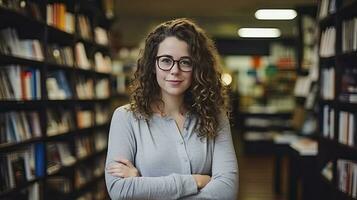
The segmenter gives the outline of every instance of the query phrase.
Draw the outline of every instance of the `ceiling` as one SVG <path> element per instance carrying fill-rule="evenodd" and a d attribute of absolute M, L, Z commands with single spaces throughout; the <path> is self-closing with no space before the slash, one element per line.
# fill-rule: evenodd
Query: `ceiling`
<path fill-rule="evenodd" d="M 296 32 L 296 20 L 288 21 L 262 21 L 254 18 L 255 11 L 259 8 L 295 8 L 301 6 L 317 4 L 317 0 L 226 0 L 212 1 L 206 0 L 121 0 L 115 2 L 115 12 L 117 19 L 113 27 L 113 31 L 116 37 L 119 37 L 121 45 L 128 46 L 134 46 L 141 42 L 151 28 L 159 23 L 169 19 L 180 17 L 187 17 L 193 19 L 209 33 L 212 37 L 219 38 L 238 38 L 237 33 L 238 28 L 243 27 L 277 27 L 281 29 L 283 37 L 292 37 Z"/>

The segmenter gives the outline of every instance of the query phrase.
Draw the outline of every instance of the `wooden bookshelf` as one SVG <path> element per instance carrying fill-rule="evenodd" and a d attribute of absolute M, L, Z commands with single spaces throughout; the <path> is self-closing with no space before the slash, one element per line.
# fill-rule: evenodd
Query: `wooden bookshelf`
<path fill-rule="evenodd" d="M 356 37 L 348 39 L 344 34 L 353 31 L 351 23 L 347 29 L 343 28 L 345 22 L 351 20 L 355 20 L 354 26 L 357 26 L 357 14 L 355 11 L 357 7 L 357 1 L 353 0 L 352 1 L 342 0 L 336 2 L 335 9 L 327 9 L 324 17 L 319 19 L 320 39 L 319 43 L 321 48 L 326 48 L 327 43 L 335 42 L 334 49 L 334 54 L 326 57 L 320 55 L 319 60 L 320 69 L 319 70 L 320 76 L 324 69 L 329 68 L 334 69 L 334 77 L 330 80 L 321 80 L 321 75 L 319 82 L 321 88 L 332 81 L 333 85 L 331 89 L 333 93 L 333 98 L 327 100 L 320 96 L 319 103 L 321 111 L 326 105 L 333 111 L 330 122 L 326 123 L 326 113 L 320 114 L 319 119 L 320 123 L 319 154 L 318 153 L 319 168 L 321 171 L 325 169 L 328 162 L 332 162 L 332 181 L 328 180 L 321 175 L 321 180 L 323 190 L 320 192 L 326 194 L 323 199 L 334 200 L 348 200 L 357 199 L 357 194 L 351 194 L 354 192 L 342 192 L 343 183 L 352 184 L 341 179 L 341 173 L 346 173 L 342 167 L 338 167 L 338 163 L 345 161 L 352 163 L 350 168 L 357 168 L 357 145 L 355 141 L 353 145 L 341 144 L 341 130 L 346 131 L 349 135 L 350 127 L 345 127 L 340 121 L 344 121 L 343 112 L 348 115 L 347 119 L 349 126 L 354 127 L 354 132 L 348 137 L 348 141 L 352 140 L 356 141 L 357 136 L 356 129 L 356 119 L 348 121 L 352 115 L 356 116 L 357 103 L 351 99 L 348 102 L 340 97 L 346 93 L 343 89 L 343 79 L 353 72 L 347 71 L 356 68 L 357 55 L 357 51 L 356 47 L 347 51 L 343 50 L 344 40 L 348 40 L 347 43 L 357 45 Z M 320 36 L 327 27 L 334 27 L 336 30 L 336 35 L 329 38 L 328 41 L 323 41 Z M 321 5 L 324 4 L 330 7 L 332 0 L 320 1 L 320 8 L 319 13 L 323 10 Z M 328 129 L 333 133 L 333 138 L 327 138 L 324 135 L 324 129 Z M 349 179 L 354 177 L 350 174 L 345 174 Z M 351 75 L 352 80 L 356 81 L 356 76 Z M 348 87 L 357 87 L 353 83 Z M 349 95 L 357 94 L 346 92 Z M 354 35 L 356 28 L 354 27 Z M 356 183 L 354 182 L 354 188 Z M 330 12 L 332 10 L 336 11 Z"/>
<path fill-rule="evenodd" d="M 10 5 L 10 1 L 0 2 L 0 31 L 10 28 L 16 32 L 18 41 L 29 40 L 29 41 L 38 40 L 41 48 L 43 59 L 36 59 L 30 56 L 36 55 L 33 48 L 28 55 L 19 55 L 4 48 L 11 45 L 0 33 L 0 68 L 4 74 L 13 67 L 18 65 L 20 69 L 34 69 L 39 71 L 39 82 L 31 82 L 30 91 L 35 87 L 40 90 L 40 99 L 31 98 L 27 100 L 21 93 L 21 98 L 4 97 L 0 96 L 0 125 L 1 131 L 8 131 L 9 122 L 14 123 L 17 129 L 16 118 L 10 119 L 11 113 L 24 112 L 24 117 L 29 112 L 37 112 L 39 117 L 40 136 L 32 137 L 34 133 L 26 133 L 27 129 L 32 131 L 34 124 L 30 117 L 24 118 L 27 124 L 23 123 L 21 127 L 29 126 L 24 133 L 32 136 L 27 139 L 8 142 L 9 136 L 4 136 L 0 143 L 1 160 L 9 160 L 8 156 L 18 152 L 33 152 L 32 158 L 35 166 L 32 180 L 27 178 L 18 184 L 5 186 L 2 175 L 0 193 L 0 198 L 8 199 L 29 198 L 30 193 L 36 193 L 36 199 L 47 199 L 52 198 L 53 194 L 47 183 L 48 179 L 54 176 L 60 176 L 68 179 L 72 184 L 71 192 L 67 194 L 58 193 L 55 199 L 75 199 L 84 194 L 105 191 L 104 175 L 95 176 L 79 188 L 74 187 L 75 177 L 74 172 L 85 168 L 88 163 L 93 163 L 104 158 L 106 154 L 106 148 L 97 150 L 94 142 L 98 134 L 103 134 L 107 138 L 110 117 L 104 122 L 96 124 L 97 114 L 111 116 L 114 101 L 127 99 L 125 94 L 116 94 L 113 82 L 117 76 L 109 71 L 98 71 L 95 61 L 94 54 L 99 51 L 103 56 L 112 57 L 110 44 L 97 43 L 94 28 L 99 27 L 106 31 L 107 37 L 113 20 L 106 18 L 103 3 L 111 0 L 96 0 L 92 1 L 82 0 L 75 1 L 51 0 L 28 0 L 24 8 L 15 4 Z M 68 144 L 68 151 L 75 157 L 75 162 L 67 167 L 63 165 L 53 174 L 47 174 L 47 154 L 46 147 L 51 143 L 57 144 L 62 142 Z M 56 117 L 63 117 L 62 109 L 67 108 L 71 113 L 75 127 L 55 135 L 47 136 L 47 124 L 52 120 L 47 117 L 47 111 L 55 109 L 59 110 Z M 51 98 L 49 94 L 48 79 L 50 74 L 58 71 L 65 75 L 67 85 L 72 94 L 70 98 Z M 80 100 L 76 91 L 76 85 L 79 76 L 93 81 L 92 97 Z M 91 67 L 87 69 L 81 68 L 76 62 L 79 58 L 75 48 L 77 42 L 83 43 Z M 85 157 L 79 157 L 76 153 L 76 141 L 82 138 L 86 138 L 92 141 L 90 149 Z M 80 23 L 78 19 L 80 14 L 88 18 L 90 26 L 89 31 L 92 36 L 90 39 L 81 37 L 78 30 Z M 78 127 L 77 112 L 83 108 L 91 113 L 90 118 L 91 122 L 89 127 L 82 128 Z M 97 90 L 108 90 L 108 95 L 98 96 Z M 101 109 L 97 113 L 96 106 L 101 106 L 110 112 L 105 114 Z M 105 80 L 104 88 L 96 88 L 100 80 Z M 62 62 L 52 61 L 47 53 L 49 53 Z M 49 4 L 53 6 L 52 15 L 47 14 Z M 10 169 L 1 166 L 1 173 L 6 173 Z M 16 131 L 12 131 L 13 136 L 18 137 Z M 99 166 L 93 164 L 93 171 Z M 39 185 L 38 189 L 33 189 L 35 184 Z M 51 17 L 53 24 L 48 24 Z M 10 167 L 14 164 L 8 161 Z M 109 199 L 106 194 L 103 199 Z M 27 171 L 22 171 L 26 175 L 27 177 Z M 103 166 L 104 168 L 104 162 L 99 164 Z M 53 14 L 56 9 L 57 15 Z M 34 11 L 36 16 L 31 15 Z M 72 26 L 73 32 L 69 31 Z M 68 47 L 65 52 L 64 47 Z M 68 62 L 73 64 L 63 64 Z M 23 154 L 19 154 L 20 159 Z M 3 74 L 1 78 L 5 79 Z M 31 8 L 33 12 L 29 12 Z M 55 50 L 51 50 L 54 46 Z"/>

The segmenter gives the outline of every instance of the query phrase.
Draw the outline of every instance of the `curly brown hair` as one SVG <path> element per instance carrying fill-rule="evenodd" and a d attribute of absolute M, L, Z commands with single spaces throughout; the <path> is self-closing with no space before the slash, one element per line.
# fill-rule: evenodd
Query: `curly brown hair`
<path fill-rule="evenodd" d="M 157 55 L 159 44 L 167 37 L 173 36 L 187 43 L 189 47 L 189 51 L 193 62 L 192 83 L 189 89 L 185 92 L 184 99 L 184 105 L 186 109 L 198 117 L 198 123 L 196 127 L 199 136 L 212 138 L 216 136 L 219 123 L 219 116 L 223 113 L 228 112 L 228 107 L 226 89 L 222 82 L 221 77 L 219 58 L 218 54 L 213 42 L 202 29 L 189 19 L 183 18 L 171 20 L 158 25 L 153 31 L 149 33 L 145 41 L 145 46 L 137 63 L 137 68 L 130 86 L 131 94 L 130 108 L 137 117 L 140 115 L 147 119 L 152 116 L 153 112 L 152 107 L 153 103 L 162 101 L 160 98 L 160 88 L 156 80 L 155 70 L 155 58 Z"/>

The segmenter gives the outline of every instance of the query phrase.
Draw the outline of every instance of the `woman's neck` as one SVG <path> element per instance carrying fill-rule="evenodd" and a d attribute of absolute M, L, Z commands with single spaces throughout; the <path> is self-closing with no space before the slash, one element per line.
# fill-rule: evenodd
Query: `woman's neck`
<path fill-rule="evenodd" d="M 183 115 L 185 112 L 184 103 L 184 97 L 182 96 L 176 96 L 166 95 L 162 95 L 161 98 L 164 104 L 165 105 L 161 108 L 160 106 L 159 108 L 161 115 L 172 116 Z"/>

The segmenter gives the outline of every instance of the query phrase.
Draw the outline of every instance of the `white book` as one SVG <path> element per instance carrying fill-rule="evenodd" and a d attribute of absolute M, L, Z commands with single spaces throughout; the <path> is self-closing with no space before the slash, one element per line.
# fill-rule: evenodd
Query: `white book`
<path fill-rule="evenodd" d="M 36 86 L 35 84 L 36 90 L 36 99 L 39 100 L 41 99 L 41 75 L 40 70 L 36 70 L 35 72 L 36 80 Z"/>
<path fill-rule="evenodd" d="M 108 36 L 106 30 L 100 27 L 95 27 L 94 31 L 95 35 L 95 39 L 96 43 L 104 45 L 107 45 L 108 43 Z"/>
<path fill-rule="evenodd" d="M 21 92 L 21 68 L 19 66 L 11 65 L 7 68 L 7 70 L 8 76 L 10 80 L 10 82 L 14 92 L 14 97 L 16 100 L 20 100 L 22 95 Z"/>
<path fill-rule="evenodd" d="M 18 120 L 16 116 L 16 112 L 10 112 L 9 114 L 8 112 L 9 119 L 9 123 L 10 121 L 11 125 L 13 128 L 15 134 L 15 138 L 16 142 L 18 142 L 22 140 L 19 128 L 17 125 L 16 121 Z"/>
<path fill-rule="evenodd" d="M 353 38 L 353 51 L 356 51 L 357 49 L 357 18 L 356 16 L 353 20 L 354 25 L 353 32 L 354 33 Z"/>
<path fill-rule="evenodd" d="M 24 159 L 25 171 L 26 179 L 29 181 L 33 180 L 34 178 L 33 174 L 31 173 L 30 164 L 30 158 L 29 153 L 30 152 L 26 151 L 22 153 L 22 155 Z"/>
<path fill-rule="evenodd" d="M 324 105 L 323 110 L 323 136 L 327 138 L 329 134 L 329 108 L 327 105 Z"/>
<path fill-rule="evenodd" d="M 71 12 L 66 12 L 65 15 L 65 31 L 70 33 L 74 33 L 75 26 L 74 25 L 75 23 L 74 20 L 75 22 L 74 18 L 74 14 L 70 13 Z"/>
<path fill-rule="evenodd" d="M 338 133 L 339 135 L 338 140 L 340 143 L 344 143 L 343 129 L 344 117 L 344 113 L 342 110 L 339 114 L 339 129 Z"/>
<path fill-rule="evenodd" d="M 33 55 L 34 53 L 33 57 L 37 60 L 41 61 L 44 60 L 44 57 L 41 45 L 42 44 L 38 41 L 40 40 L 34 40 L 32 41 L 33 45 L 33 53 L 34 51 Z"/>
<path fill-rule="evenodd" d="M 73 165 L 72 164 L 76 161 L 75 159 L 70 152 L 69 149 L 68 145 L 64 143 L 59 143 L 55 144 L 57 145 L 58 152 L 61 160 L 62 165 L 67 166 Z"/>
<path fill-rule="evenodd" d="M 355 125 L 354 123 L 355 115 L 351 113 L 347 114 L 349 115 L 348 120 L 349 120 L 348 123 L 348 140 L 347 142 L 349 146 L 353 146 L 355 145 L 354 142 L 354 137 L 355 131 L 354 129 Z"/>
<path fill-rule="evenodd" d="M 53 25 L 53 5 L 51 4 L 47 4 L 46 9 L 46 21 L 48 25 Z"/>
<path fill-rule="evenodd" d="M 357 198 L 357 165 L 356 163 L 353 167 L 353 178 L 352 176 L 353 180 L 354 186 L 352 190 L 352 196 L 353 198 Z"/>
<path fill-rule="evenodd" d="M 24 135 L 24 139 L 28 139 L 32 138 L 32 135 L 28 122 L 25 112 L 20 112 L 19 114 L 20 118 L 20 122 L 21 121 L 23 125 Z"/>
<path fill-rule="evenodd" d="M 329 134 L 330 139 L 334 139 L 335 130 L 334 126 L 335 128 L 335 121 L 334 119 L 335 113 L 334 109 L 331 109 L 330 112 L 330 136 Z"/>
<path fill-rule="evenodd" d="M 14 153 L 9 153 L 11 154 L 7 155 L 7 162 L 8 172 L 9 178 L 10 188 L 14 188 L 15 186 L 14 172 L 12 166 L 12 162 L 15 158 L 15 157 Z"/>
<path fill-rule="evenodd" d="M 90 64 L 88 58 L 86 54 L 85 48 L 83 44 L 83 43 L 78 42 L 80 43 L 77 43 L 75 47 L 76 59 L 77 64 L 80 68 L 89 69 L 90 69 Z"/>
<path fill-rule="evenodd" d="M 37 183 L 32 184 L 29 188 L 29 199 L 34 200 L 40 200 L 40 193 L 39 184 Z"/>

